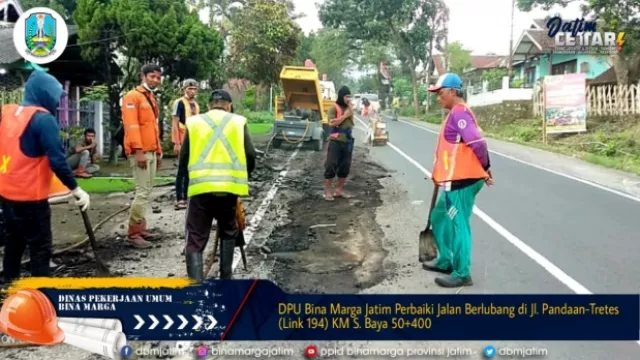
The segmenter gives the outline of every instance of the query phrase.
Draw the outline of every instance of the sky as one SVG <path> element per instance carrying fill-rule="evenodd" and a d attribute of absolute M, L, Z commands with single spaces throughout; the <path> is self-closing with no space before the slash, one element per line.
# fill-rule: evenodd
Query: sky
<path fill-rule="evenodd" d="M 512 0 L 444 0 L 450 9 L 449 36 L 449 42 L 460 41 L 466 49 L 471 50 L 473 55 L 480 55 L 492 53 L 500 55 L 508 55 L 511 28 L 511 6 Z M 527 13 L 521 12 L 516 9 L 516 13 L 514 17 L 514 47 L 524 29 L 529 28 L 534 18 L 545 18 L 549 14 L 561 13 L 564 18 L 581 17 L 578 3 L 566 8 L 557 7 L 547 11 L 537 10 Z M 322 27 L 317 14 L 316 3 L 320 3 L 324 0 L 293 0 L 297 11 L 305 15 L 303 18 L 296 20 L 306 34 Z"/>

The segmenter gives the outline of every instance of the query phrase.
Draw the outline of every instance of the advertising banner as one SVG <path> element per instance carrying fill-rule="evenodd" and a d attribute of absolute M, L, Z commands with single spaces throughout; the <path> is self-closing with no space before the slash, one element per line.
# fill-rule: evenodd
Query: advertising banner
<path fill-rule="evenodd" d="M 544 130 L 546 134 L 574 133 L 587 131 L 586 122 L 587 111 L 586 100 L 586 74 L 578 73 L 580 74 L 573 74 L 549 76 L 545 77 L 544 82 L 545 125 Z"/>

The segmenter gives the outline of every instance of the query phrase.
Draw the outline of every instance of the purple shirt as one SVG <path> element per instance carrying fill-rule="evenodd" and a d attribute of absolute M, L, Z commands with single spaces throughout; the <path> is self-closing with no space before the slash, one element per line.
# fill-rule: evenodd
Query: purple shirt
<path fill-rule="evenodd" d="M 451 143 L 463 142 L 470 146 L 485 170 L 489 168 L 489 156 L 487 144 L 480 131 L 469 110 L 462 106 L 456 106 L 451 112 L 444 129 L 444 136 L 447 141 Z"/>

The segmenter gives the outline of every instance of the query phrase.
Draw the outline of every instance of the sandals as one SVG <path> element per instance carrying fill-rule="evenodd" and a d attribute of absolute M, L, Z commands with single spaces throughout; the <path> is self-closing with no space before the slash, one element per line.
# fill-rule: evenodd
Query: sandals
<path fill-rule="evenodd" d="M 327 201 L 334 201 L 334 196 L 325 194 L 323 194 L 323 198 Z"/>
<path fill-rule="evenodd" d="M 177 202 L 176 203 L 174 207 L 175 210 L 183 210 L 187 208 L 187 205 L 185 201 L 182 200 Z"/>

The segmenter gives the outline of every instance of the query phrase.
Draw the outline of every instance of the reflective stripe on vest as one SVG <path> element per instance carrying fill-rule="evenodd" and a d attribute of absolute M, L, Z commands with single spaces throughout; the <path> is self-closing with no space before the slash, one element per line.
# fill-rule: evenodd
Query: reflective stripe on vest
<path fill-rule="evenodd" d="M 459 137 L 455 143 L 451 143 L 446 140 L 444 134 L 445 129 L 453 112 L 453 108 L 441 126 L 436 147 L 436 152 L 434 158 L 434 165 L 432 173 L 432 177 L 434 181 L 440 184 L 458 180 L 487 178 L 488 174 L 483 168 L 479 160 L 469 145 L 461 141 Z M 471 111 L 472 119 L 477 126 L 477 120 Z"/>
<path fill-rule="evenodd" d="M 6 199 L 14 201 L 39 201 L 47 199 L 50 195 L 53 174 L 46 156 L 32 158 L 23 153 L 20 146 L 20 139 L 31 122 L 32 118 L 37 111 L 49 113 L 45 108 L 31 106 L 21 106 L 10 104 L 2 107 L 2 119 L 0 125 L 0 196 Z"/>
<path fill-rule="evenodd" d="M 231 122 L 238 116 L 226 112 L 218 125 L 208 112 L 190 119 L 187 123 L 189 134 L 190 150 L 190 159 L 188 167 L 189 175 L 189 187 L 188 192 L 189 196 L 210 192 L 229 192 L 241 196 L 248 195 L 249 186 L 247 168 L 244 159 L 240 159 L 234 148 L 223 132 L 230 126 L 237 126 Z M 230 162 L 206 162 L 210 156 L 218 157 L 220 153 L 212 154 L 214 148 L 217 143 L 222 145 L 229 158 Z M 202 140 L 203 131 L 214 131 L 208 138 Z M 242 136 L 242 129 L 235 129 L 237 136 Z M 231 140 L 241 142 L 241 139 L 236 138 Z M 202 174 L 198 174 L 199 171 L 206 171 Z"/>
<path fill-rule="evenodd" d="M 185 121 L 190 117 L 197 115 L 199 115 L 200 112 L 198 103 L 194 101 L 195 112 L 191 112 L 191 102 L 187 99 L 184 97 L 181 98 L 176 101 L 181 101 L 184 107 L 185 111 Z M 179 128 L 182 129 L 186 129 L 186 125 L 180 122 L 178 122 Z"/>

